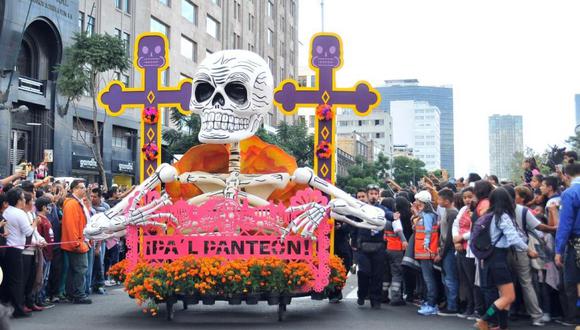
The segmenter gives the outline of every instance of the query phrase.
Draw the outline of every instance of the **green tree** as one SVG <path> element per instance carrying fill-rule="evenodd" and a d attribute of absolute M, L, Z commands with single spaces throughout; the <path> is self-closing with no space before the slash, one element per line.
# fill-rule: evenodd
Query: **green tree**
<path fill-rule="evenodd" d="M 424 176 L 428 174 L 425 168 L 425 163 L 420 160 L 403 156 L 399 156 L 394 158 L 393 165 L 393 175 L 396 182 L 402 186 L 407 185 L 412 182 L 414 184 Z"/>
<path fill-rule="evenodd" d="M 57 67 L 58 75 L 57 88 L 61 94 L 67 98 L 66 105 L 58 111 L 61 116 L 66 116 L 71 101 L 78 101 L 84 95 L 91 95 L 93 115 L 91 128 L 86 126 L 86 130 L 92 133 L 93 141 L 82 141 L 90 149 L 98 165 L 105 189 L 107 189 L 107 179 L 102 157 L 101 146 L 102 124 L 100 126 L 97 118 L 99 109 L 96 100 L 100 75 L 111 70 L 123 72 L 129 68 L 129 60 L 127 56 L 124 42 L 116 37 L 109 35 L 78 33 L 72 39 L 74 43 L 65 49 L 65 61 Z M 77 123 L 82 126 L 80 118 L 76 116 Z"/>
<path fill-rule="evenodd" d="M 384 188 L 386 188 L 386 180 L 388 177 L 389 179 L 391 166 L 389 158 L 386 156 L 381 152 L 380 152 L 377 158 L 374 163 L 375 168 L 377 172 L 377 178 L 383 187 Z"/>
<path fill-rule="evenodd" d="M 566 142 L 572 149 L 573 150 L 577 152 L 580 152 L 580 131 L 579 133 L 569 137 L 566 141 Z"/>
<path fill-rule="evenodd" d="M 201 124 L 200 117 L 196 115 L 184 115 L 175 108 L 172 108 L 170 112 L 170 118 L 175 127 L 164 130 L 162 134 L 164 140 L 169 145 L 163 150 L 162 154 L 165 162 L 170 163 L 175 156 L 183 154 L 192 147 L 199 144 L 198 135 Z"/>
<path fill-rule="evenodd" d="M 339 176 L 337 179 L 337 187 L 351 194 L 355 194 L 358 189 L 364 188 L 370 184 L 377 184 L 379 181 L 378 172 L 376 164 L 367 161 L 359 156 L 355 158 L 355 164 L 347 169 L 349 175 L 345 176 Z"/>
<path fill-rule="evenodd" d="M 278 146 L 295 158 L 299 167 L 313 167 L 314 151 L 314 137 L 312 134 L 308 134 L 308 129 L 304 122 L 300 121 L 292 125 L 290 125 L 282 121 L 276 130 L 276 134 L 272 134 L 261 128 L 257 131 L 256 135 L 266 142 Z"/>

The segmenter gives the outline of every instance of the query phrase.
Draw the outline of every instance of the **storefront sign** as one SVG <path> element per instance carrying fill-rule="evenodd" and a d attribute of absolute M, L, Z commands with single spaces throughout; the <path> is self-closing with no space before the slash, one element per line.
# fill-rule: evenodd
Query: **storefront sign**
<path fill-rule="evenodd" d="M 113 160 L 112 163 L 113 163 L 112 170 L 113 172 L 120 173 L 134 174 L 134 163 L 133 161 L 129 161 Z"/>
<path fill-rule="evenodd" d="M 96 160 L 92 157 L 80 156 L 73 156 L 73 169 L 93 170 L 97 170 L 98 168 L 98 164 Z"/>
<path fill-rule="evenodd" d="M 44 156 L 43 161 L 47 163 L 52 163 L 53 161 L 53 150 L 51 149 L 44 149 Z"/>

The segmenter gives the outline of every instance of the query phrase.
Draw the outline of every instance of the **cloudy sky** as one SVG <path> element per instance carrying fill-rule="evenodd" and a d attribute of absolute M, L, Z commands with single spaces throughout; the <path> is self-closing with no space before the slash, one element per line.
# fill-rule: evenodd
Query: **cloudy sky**
<path fill-rule="evenodd" d="M 363 78 L 378 86 L 385 80 L 417 78 L 422 84 L 441 85 L 452 85 L 454 89 L 456 175 L 463 175 L 472 170 L 486 173 L 489 167 L 487 117 L 493 114 L 515 114 L 524 116 L 524 145 L 543 151 L 550 144 L 563 144 L 566 138 L 573 133 L 575 121 L 574 94 L 580 92 L 580 1 L 493 0 L 479 1 L 451 0 L 374 0 L 324 0 L 324 30 L 341 34 L 344 45 L 344 65 L 337 75 L 338 85 L 350 85 Z M 303 45 L 299 55 L 301 61 L 307 61 L 309 40 L 312 34 L 321 30 L 321 12 L 319 0 L 300 1 L 299 22 L 299 39 Z"/>

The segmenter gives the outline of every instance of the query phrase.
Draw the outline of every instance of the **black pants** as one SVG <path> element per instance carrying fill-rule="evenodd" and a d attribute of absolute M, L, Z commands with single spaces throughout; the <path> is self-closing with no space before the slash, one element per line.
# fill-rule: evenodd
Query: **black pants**
<path fill-rule="evenodd" d="M 5 270 L 5 276 L 3 284 L 5 288 L 5 292 L 9 302 L 11 302 L 15 312 L 22 313 L 24 304 L 24 285 L 23 268 L 22 249 L 14 248 L 7 248 L 4 260 L 6 266 Z"/>
<path fill-rule="evenodd" d="M 480 289 L 475 286 L 475 279 L 476 267 L 474 258 L 467 258 L 465 252 L 459 252 L 457 255 L 457 263 L 460 283 L 464 283 L 466 287 L 466 295 L 467 303 L 465 312 L 470 314 L 476 311 L 482 315 L 485 307 Z"/>
<path fill-rule="evenodd" d="M 24 288 L 25 306 L 32 308 L 35 302 L 35 293 L 33 292 L 35 279 L 36 275 L 36 264 L 34 255 L 28 255 L 22 254 L 23 266 L 23 271 L 22 275 L 24 280 Z"/>
<path fill-rule="evenodd" d="M 381 299 L 382 285 L 386 255 L 385 254 L 385 250 L 379 250 L 378 252 L 370 253 L 357 252 L 359 266 L 357 274 L 358 284 L 358 290 L 357 294 L 359 298 L 364 298 L 369 297 L 372 303 L 379 303 L 380 305 Z"/>

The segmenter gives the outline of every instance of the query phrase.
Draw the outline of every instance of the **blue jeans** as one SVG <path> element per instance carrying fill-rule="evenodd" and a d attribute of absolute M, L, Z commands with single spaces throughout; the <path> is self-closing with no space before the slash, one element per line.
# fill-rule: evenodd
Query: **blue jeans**
<path fill-rule="evenodd" d="M 47 298 L 47 289 L 48 281 L 50 273 L 51 261 L 48 261 L 44 260 L 43 275 L 43 282 L 42 287 L 39 293 L 39 296 L 40 302 L 44 302 Z"/>
<path fill-rule="evenodd" d="M 87 251 L 88 268 L 85 275 L 85 294 L 88 295 L 91 293 L 92 277 L 94 262 L 94 248 L 90 247 L 88 253 Z"/>
<path fill-rule="evenodd" d="M 459 287 L 457 267 L 456 257 L 455 256 L 454 251 L 448 251 L 442 261 L 443 274 L 442 281 L 444 285 L 446 293 L 447 303 L 447 310 L 454 311 L 458 311 L 457 304 L 457 299 Z"/>
<path fill-rule="evenodd" d="M 92 286 L 95 288 L 99 288 L 104 286 L 105 279 L 104 274 L 104 264 L 106 249 L 106 245 L 103 241 L 100 246 L 99 255 L 95 258 L 93 270 Z"/>
<path fill-rule="evenodd" d="M 438 286 L 434 276 L 433 261 L 431 260 L 419 260 L 422 276 L 426 286 L 427 290 L 427 303 L 431 306 L 436 306 L 437 304 L 438 290 Z"/>

